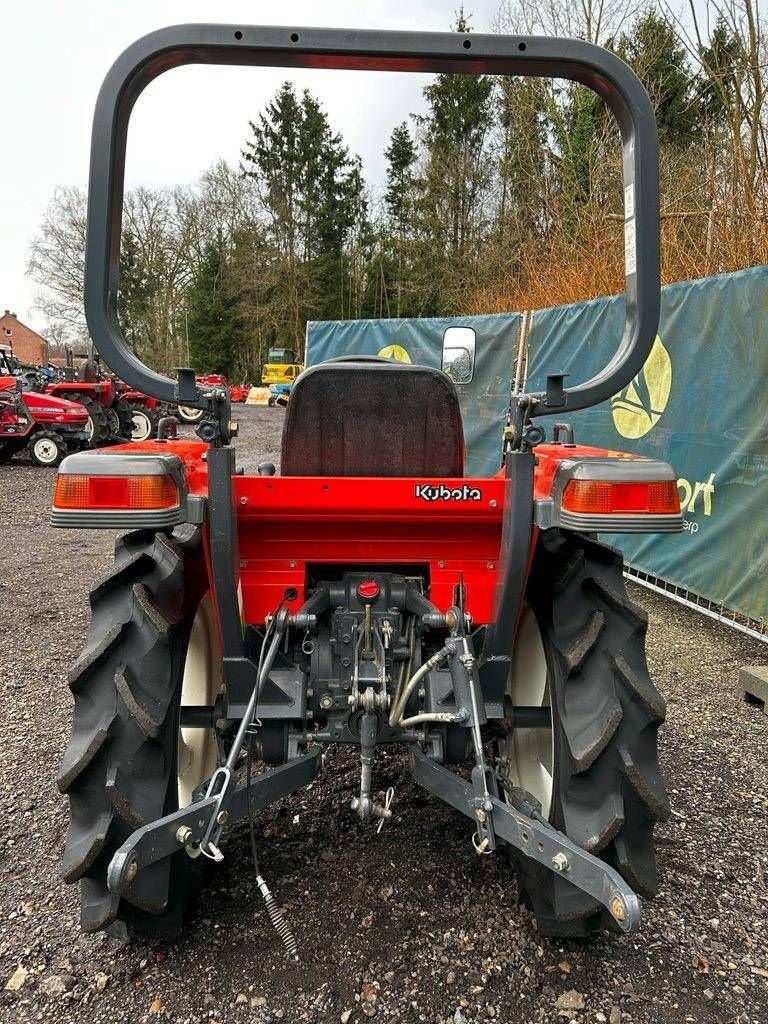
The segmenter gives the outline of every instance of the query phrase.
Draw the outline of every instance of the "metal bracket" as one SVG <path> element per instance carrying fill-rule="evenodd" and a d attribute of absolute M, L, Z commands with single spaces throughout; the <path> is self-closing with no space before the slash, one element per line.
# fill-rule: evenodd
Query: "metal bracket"
<path fill-rule="evenodd" d="M 139 871 L 183 849 L 195 857 L 204 838 L 212 816 L 220 801 L 220 794 L 214 794 L 144 826 L 133 832 L 113 856 L 108 869 L 107 882 L 110 892 L 121 895 L 127 891 Z M 252 811 L 258 810 L 295 791 L 310 782 L 319 771 L 320 749 L 316 749 L 274 769 L 269 770 L 252 779 L 250 785 L 250 803 Z M 233 790 L 226 806 L 226 821 L 230 823 L 248 814 L 249 786 L 246 782 Z"/>
<path fill-rule="evenodd" d="M 596 899 L 606 909 L 622 932 L 629 933 L 639 929 L 641 916 L 638 896 L 616 871 L 598 858 L 588 853 L 542 819 L 539 820 L 491 795 L 488 801 L 491 810 L 486 810 L 483 825 L 491 829 L 496 838 L 507 843 L 555 873 L 560 874 L 576 887 Z M 413 746 L 410 752 L 412 773 L 415 781 L 478 823 L 475 786 L 430 759 Z"/>

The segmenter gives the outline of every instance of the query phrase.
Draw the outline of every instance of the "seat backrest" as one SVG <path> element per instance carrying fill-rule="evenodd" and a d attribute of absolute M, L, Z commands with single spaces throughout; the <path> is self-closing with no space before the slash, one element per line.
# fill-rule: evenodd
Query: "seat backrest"
<path fill-rule="evenodd" d="M 458 399 L 454 383 L 439 369 L 371 357 L 344 357 L 313 366 L 304 371 L 293 384 L 282 436 L 281 473 L 289 476 L 462 477 L 464 470 L 464 437 Z"/>

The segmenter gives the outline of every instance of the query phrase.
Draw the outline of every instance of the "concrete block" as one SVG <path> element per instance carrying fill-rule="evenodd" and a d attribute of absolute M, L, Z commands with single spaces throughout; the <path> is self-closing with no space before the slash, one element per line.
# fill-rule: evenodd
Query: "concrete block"
<path fill-rule="evenodd" d="M 759 708 L 764 714 L 768 715 L 768 665 L 761 666 L 745 666 L 740 669 L 739 680 L 739 688 L 745 702 Z"/>

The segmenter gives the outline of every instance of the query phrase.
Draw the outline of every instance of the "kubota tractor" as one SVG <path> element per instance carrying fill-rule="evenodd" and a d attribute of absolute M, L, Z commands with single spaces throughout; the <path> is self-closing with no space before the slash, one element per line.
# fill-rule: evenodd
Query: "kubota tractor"
<path fill-rule="evenodd" d="M 379 827 L 398 807 L 377 794 L 376 751 L 384 744 L 403 749 L 416 782 L 467 816 L 467 840 L 481 856 L 503 848 L 517 871 L 519 892 L 545 934 L 580 937 L 604 925 L 628 933 L 640 925 L 639 899 L 657 891 L 653 830 L 669 811 L 656 749 L 665 703 L 649 676 L 644 652 L 646 617 L 625 592 L 620 553 L 597 540 L 599 532 L 669 532 L 683 529 L 675 475 L 668 464 L 571 443 L 567 429 L 546 443 L 540 417 L 564 415 L 608 399 L 638 375 L 652 347 L 659 315 L 658 148 L 652 105 L 635 75 L 617 56 L 584 42 L 549 38 L 186 24 L 161 30 L 136 42 L 114 63 L 100 92 L 93 124 L 84 298 L 91 335 L 109 365 L 140 392 L 205 411 L 195 441 L 168 439 L 70 456 L 60 467 L 51 516 L 54 526 L 129 530 L 117 543 L 115 565 L 91 591 L 92 621 L 84 649 L 70 672 L 75 721 L 58 780 L 70 803 L 70 823 L 62 869 L 65 880 L 80 883 L 83 927 L 161 934 L 177 931 L 210 862 L 223 859 L 227 827 L 309 782 L 317 773 L 324 744 L 349 744 L 360 752 L 360 780 L 348 812 Z M 224 386 L 202 392 L 190 369 L 169 380 L 139 363 L 119 331 L 116 310 L 124 152 L 130 109 L 149 81 L 169 68 L 193 62 L 436 73 L 560 76 L 588 85 L 602 96 L 617 119 L 623 144 L 626 259 L 626 328 L 612 361 L 591 380 L 569 388 L 555 371 L 541 393 L 511 394 L 507 422 L 499 430 L 499 472 L 487 478 L 466 478 L 457 384 L 439 369 L 368 357 L 347 357 L 311 367 L 296 380 L 286 414 L 280 471 L 263 463 L 256 475 L 236 471 L 229 397 Z M 296 945 L 257 866 L 258 883 L 273 921 L 291 953 Z M 253 772 L 252 757 L 272 767 Z"/>

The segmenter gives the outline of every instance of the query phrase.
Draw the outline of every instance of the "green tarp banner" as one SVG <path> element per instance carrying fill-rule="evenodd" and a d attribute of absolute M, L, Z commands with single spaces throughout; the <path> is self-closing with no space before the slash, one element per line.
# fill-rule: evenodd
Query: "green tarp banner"
<path fill-rule="evenodd" d="M 308 366 L 336 356 L 351 355 L 377 355 L 392 345 L 404 349 L 411 363 L 441 367 L 443 334 L 446 328 L 453 325 L 471 326 L 475 329 L 477 341 L 475 372 L 471 383 L 458 388 L 467 448 L 466 473 L 471 476 L 491 475 L 499 469 L 501 458 L 501 429 L 508 410 L 510 381 L 520 318 L 518 313 L 457 318 L 394 319 L 308 322 L 305 361 Z"/>
<path fill-rule="evenodd" d="M 733 274 L 671 285 L 663 289 L 659 337 L 643 370 L 626 390 L 605 404 L 571 415 L 578 442 L 669 460 L 678 475 L 686 528 L 684 535 L 610 536 L 604 538 L 622 549 L 630 565 L 757 620 L 768 616 L 768 267 L 758 267 Z M 528 341 L 528 372 L 526 390 L 543 390 L 547 372 L 566 371 L 571 385 L 586 380 L 604 364 L 617 345 L 623 323 L 623 298 L 611 298 L 535 312 Z"/>
<path fill-rule="evenodd" d="M 687 531 L 679 536 L 606 536 L 634 567 L 752 618 L 768 618 L 768 267 L 757 267 L 737 273 L 668 286 L 663 289 L 659 338 L 641 374 L 614 400 L 570 416 L 578 442 L 665 459 L 676 469 Z M 376 354 L 393 343 L 406 349 L 412 361 L 440 367 L 443 331 L 451 324 L 473 326 L 477 337 L 477 360 L 473 383 L 459 388 L 468 452 L 468 475 L 491 475 L 498 469 L 520 314 L 448 318 L 309 323 L 307 331 L 307 365 L 343 354 Z M 544 390 L 546 373 L 567 372 L 570 385 L 586 380 L 606 364 L 617 347 L 623 325 L 623 296 L 534 312 L 529 333 L 526 391 Z"/>

